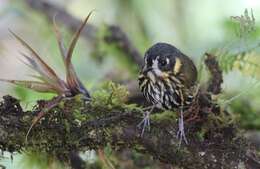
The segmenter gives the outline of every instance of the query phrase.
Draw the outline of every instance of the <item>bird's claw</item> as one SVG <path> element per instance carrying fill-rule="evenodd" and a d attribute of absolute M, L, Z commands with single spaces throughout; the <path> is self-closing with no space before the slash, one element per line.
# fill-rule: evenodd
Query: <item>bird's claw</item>
<path fill-rule="evenodd" d="M 184 124 L 183 118 L 179 118 L 178 122 L 179 126 L 179 128 L 177 134 L 177 139 L 179 139 L 179 147 L 181 144 L 183 139 L 185 143 L 185 144 L 189 144 L 188 143 L 185 133 Z"/>
<path fill-rule="evenodd" d="M 142 121 L 137 125 L 139 127 L 137 128 L 142 128 L 141 137 L 143 137 L 145 130 L 145 128 L 148 128 L 148 131 L 150 131 L 150 112 L 146 111 L 144 114 L 144 117 Z"/>

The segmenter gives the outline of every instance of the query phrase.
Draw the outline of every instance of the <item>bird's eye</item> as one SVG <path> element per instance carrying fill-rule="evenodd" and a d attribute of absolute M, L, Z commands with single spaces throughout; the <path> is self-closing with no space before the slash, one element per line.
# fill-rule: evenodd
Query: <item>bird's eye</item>
<path fill-rule="evenodd" d="M 164 58 L 160 60 L 160 64 L 161 66 L 165 66 L 169 63 L 169 59 L 168 58 Z"/>
<path fill-rule="evenodd" d="M 166 60 L 161 60 L 160 62 L 161 66 L 165 66 L 167 64 Z"/>

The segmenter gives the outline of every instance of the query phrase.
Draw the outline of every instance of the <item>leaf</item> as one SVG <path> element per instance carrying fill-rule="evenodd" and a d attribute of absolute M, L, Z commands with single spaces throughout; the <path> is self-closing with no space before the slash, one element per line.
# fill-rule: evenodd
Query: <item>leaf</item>
<path fill-rule="evenodd" d="M 32 66 L 37 68 L 37 70 L 41 70 L 46 76 L 56 81 L 59 81 L 59 79 L 58 77 L 52 68 L 49 67 L 41 58 L 25 41 L 13 32 L 10 30 L 9 30 L 12 35 L 26 48 L 31 52 L 33 58 L 31 58 L 23 54 L 26 58 L 32 65 Z"/>
<path fill-rule="evenodd" d="M 251 15 L 250 17 L 247 9 L 245 9 L 244 14 L 245 15 L 237 16 L 231 16 L 231 20 L 232 19 L 238 22 L 239 24 L 239 29 L 238 36 L 242 38 L 242 37 L 246 37 L 249 33 L 255 30 L 255 19 L 253 14 L 253 10 L 251 8 Z"/>
<path fill-rule="evenodd" d="M 16 85 L 21 86 L 25 88 L 31 89 L 39 92 L 44 92 L 57 93 L 57 91 L 56 90 L 52 88 L 53 87 L 45 83 L 34 81 L 18 80 L 14 80 L 0 79 L 0 81 L 11 83 Z"/>
<path fill-rule="evenodd" d="M 65 64 L 66 53 L 67 53 L 63 40 L 62 36 L 57 25 L 55 20 L 55 16 L 54 15 L 53 22 L 53 26 L 56 37 L 58 44 L 60 52 L 62 56 L 62 58 Z"/>
<path fill-rule="evenodd" d="M 67 90 L 66 88 L 66 84 L 58 77 L 53 69 L 47 65 L 35 51 L 21 38 L 13 32 L 10 30 L 9 30 L 12 35 L 25 47 L 30 51 L 32 57 L 30 57 L 27 55 L 23 53 L 21 53 L 24 58 L 29 62 L 29 64 L 25 64 L 28 66 L 39 73 L 46 84 L 46 85 L 51 86 L 52 89 L 57 91 L 55 92 L 58 93 L 63 93 Z M 40 91 L 36 89 L 34 89 L 37 91 Z M 31 88 L 31 89 L 35 90 L 32 88 Z"/>
<path fill-rule="evenodd" d="M 71 62 L 72 54 L 80 34 L 82 31 L 92 13 L 93 12 L 90 12 L 82 24 L 74 35 L 71 42 L 69 46 L 68 52 L 67 52 L 65 60 L 66 76 L 67 83 L 70 89 L 74 91 L 76 93 L 81 93 L 85 95 L 86 97 L 90 98 L 90 94 L 89 93 L 84 86 L 77 76 L 73 66 Z"/>

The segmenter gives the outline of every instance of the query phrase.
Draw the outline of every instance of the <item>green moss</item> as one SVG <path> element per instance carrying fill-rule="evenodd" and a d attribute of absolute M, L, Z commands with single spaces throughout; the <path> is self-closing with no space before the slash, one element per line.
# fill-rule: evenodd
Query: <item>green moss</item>
<path fill-rule="evenodd" d="M 82 114 L 82 112 L 81 111 L 76 109 L 75 111 L 74 109 L 73 115 L 76 120 L 83 121 L 87 120 L 89 117 L 87 114 Z"/>
<path fill-rule="evenodd" d="M 177 116 L 176 112 L 170 111 L 166 110 L 168 111 L 161 112 L 163 113 L 152 114 L 151 117 L 151 119 L 157 122 L 163 122 L 176 123 Z"/>
<path fill-rule="evenodd" d="M 143 107 L 140 107 L 136 104 L 128 104 L 124 105 L 124 108 L 131 112 L 135 111 L 139 112 L 143 112 Z"/>
<path fill-rule="evenodd" d="M 256 109 L 258 108 L 254 108 L 253 103 L 247 97 L 243 97 L 243 98 L 235 100 L 231 103 L 230 108 L 230 109 L 233 113 L 240 126 L 245 129 L 253 129 L 255 130 L 260 129 L 260 114 L 259 110 Z"/>
<path fill-rule="evenodd" d="M 110 81 L 111 82 L 107 82 L 102 85 L 101 89 L 100 89 L 92 94 L 92 98 L 91 105 L 95 107 L 106 107 L 110 108 L 117 107 L 121 107 L 125 105 L 125 101 L 127 100 L 127 95 L 128 97 L 129 93 L 126 88 L 127 87 L 117 84 L 116 84 Z"/>
<path fill-rule="evenodd" d="M 65 166 L 62 162 L 58 160 L 53 156 L 46 153 L 40 152 L 33 150 L 35 151 L 28 151 L 24 153 L 21 159 L 20 166 L 21 164 L 20 168 L 31 168 L 44 169 L 48 168 L 53 167 L 56 169 L 61 169 L 65 168 Z"/>
<path fill-rule="evenodd" d="M 207 115 L 207 120 L 204 125 L 206 129 L 207 128 L 216 128 L 216 127 L 220 128 L 224 128 L 231 125 L 231 124 L 235 124 L 236 123 L 235 120 L 234 115 L 233 117 L 231 113 L 227 113 L 225 110 L 221 110 L 220 113 L 221 114 L 215 115 L 214 113 L 210 113 L 210 111 L 208 117 Z"/>
<path fill-rule="evenodd" d="M 64 122 L 65 129 L 67 133 L 70 133 L 70 125 L 68 121 L 68 120 L 65 119 Z"/>
<path fill-rule="evenodd" d="M 65 104 L 65 102 L 64 101 L 60 101 L 58 105 L 59 108 L 62 109 L 64 108 Z"/>
<path fill-rule="evenodd" d="M 198 140 L 202 142 L 203 140 L 204 142 L 205 136 L 205 135 L 208 131 L 208 129 L 204 128 L 203 127 L 200 131 L 196 132 L 196 134 L 195 135 Z"/>

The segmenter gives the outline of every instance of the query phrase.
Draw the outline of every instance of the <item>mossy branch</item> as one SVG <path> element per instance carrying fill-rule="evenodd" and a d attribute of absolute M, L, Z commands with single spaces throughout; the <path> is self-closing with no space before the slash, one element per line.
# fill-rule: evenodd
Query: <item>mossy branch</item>
<path fill-rule="evenodd" d="M 18 100 L 10 96 L 4 96 L 3 100 L 0 104 L 0 150 L 12 152 L 35 151 L 46 152 L 63 160 L 68 160 L 69 153 L 72 151 L 81 151 L 100 148 L 109 145 L 115 150 L 119 150 L 125 148 L 131 148 L 143 153 L 149 154 L 160 161 L 184 168 L 191 169 L 199 168 L 230 169 L 241 167 L 245 168 L 259 167 L 259 163 L 252 156 L 254 151 L 240 134 L 234 124 L 229 122 L 229 117 L 221 111 L 217 104 L 213 103 L 208 92 L 199 91 L 198 96 L 196 100 L 186 113 L 186 127 L 189 144 L 179 146 L 179 141 L 176 137 L 178 126 L 172 112 L 163 112 L 152 117 L 151 130 L 146 132 L 144 136 L 140 138 L 140 130 L 136 127 L 142 118 L 142 109 L 133 105 L 124 104 L 126 90 L 121 86 L 116 85 L 112 83 L 108 83 L 103 89 L 94 94 L 92 102 L 88 103 L 83 102 L 80 96 L 63 100 L 55 107 L 50 110 L 47 114 L 33 129 L 28 138 L 26 143 L 25 136 L 33 118 L 42 108 L 49 101 L 39 101 L 33 110 L 29 111 L 23 111 Z M 214 57 L 207 57 L 207 63 L 215 63 L 217 64 L 211 64 L 212 68 L 207 64 L 209 69 L 218 69 L 218 63 L 214 61 Z M 198 120 L 194 120 L 188 121 L 193 117 Z M 222 83 L 214 83 L 219 86 Z M 217 78 L 212 78 L 212 82 Z M 119 94 L 114 92 L 119 90 Z M 217 73 L 218 71 L 209 71 Z"/>
<path fill-rule="evenodd" d="M 33 110 L 29 111 L 23 111 L 18 100 L 10 96 L 5 96 L 0 104 L 0 150 L 12 152 L 35 151 L 45 152 L 61 159 L 67 161 L 71 152 L 81 151 L 100 148 L 109 145 L 115 150 L 126 148 L 131 148 L 143 153 L 149 154 L 160 161 L 171 164 L 178 167 L 190 169 L 205 168 L 211 168 L 215 169 L 224 168 L 230 169 L 241 168 L 260 168 L 259 160 L 255 157 L 255 153 L 244 138 L 240 135 L 237 127 L 230 121 L 230 117 L 223 111 L 219 107 L 212 99 L 212 95 L 221 93 L 222 73 L 214 56 L 206 53 L 207 57 L 205 63 L 212 77 L 208 84 L 207 90 L 200 89 L 197 97 L 192 106 L 185 112 L 187 136 L 190 145 L 183 145 L 179 146 L 179 141 L 176 136 L 178 126 L 173 112 L 165 112 L 153 115 L 150 131 L 145 133 L 144 137 L 140 137 L 140 131 L 136 126 L 142 119 L 143 110 L 139 107 L 125 104 L 126 92 L 123 88 L 112 83 L 108 84 L 105 88 L 93 94 L 93 99 L 90 103 L 86 103 L 78 96 L 71 98 L 65 98 L 57 105 L 48 111 L 44 117 L 33 129 L 26 142 L 25 137 L 33 119 L 45 106 L 49 101 L 38 101 Z M 112 26 L 108 26 L 110 33 L 105 38 L 106 43 L 116 43 L 121 50 L 125 52 L 134 63 L 141 66 L 142 60 L 139 52 L 131 43 L 123 31 L 118 27 Z M 42 12 L 51 20 L 54 15 L 58 12 L 57 21 L 64 23 L 67 27 L 74 31 L 80 23 L 80 21 L 71 16 L 65 11 L 46 2 L 41 1 L 25 0 L 30 6 Z M 95 39 L 97 31 L 94 26 L 88 25 L 88 31 L 83 32 L 83 37 Z"/>

